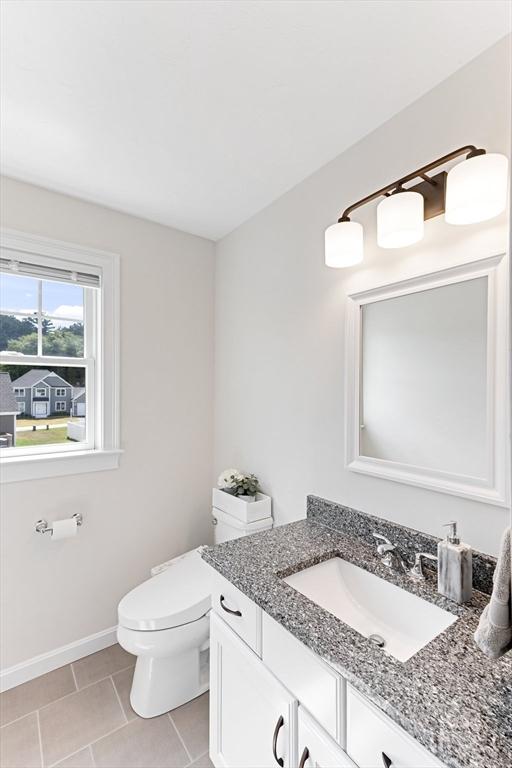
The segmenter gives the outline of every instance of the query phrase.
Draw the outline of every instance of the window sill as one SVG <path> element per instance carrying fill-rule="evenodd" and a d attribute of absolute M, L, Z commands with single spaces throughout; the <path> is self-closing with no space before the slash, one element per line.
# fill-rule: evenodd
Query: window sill
<path fill-rule="evenodd" d="M 119 461 L 122 450 L 116 449 L 112 450 L 99 450 L 77 451 L 66 453 L 58 453 L 34 456 L 19 456 L 0 459 L 0 483 L 6 483 L 71 475 L 100 471 L 113 470 L 119 468 Z"/>

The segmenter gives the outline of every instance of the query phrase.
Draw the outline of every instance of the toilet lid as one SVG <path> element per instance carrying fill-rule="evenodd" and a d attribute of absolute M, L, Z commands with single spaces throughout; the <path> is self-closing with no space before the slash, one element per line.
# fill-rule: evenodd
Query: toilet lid
<path fill-rule="evenodd" d="M 126 628 L 141 630 L 157 630 L 170 628 L 185 624 L 198 619 L 207 613 L 211 604 L 211 584 L 210 569 L 202 559 L 197 548 L 171 561 L 167 569 L 136 587 L 121 600 L 118 607 L 119 624 Z"/>

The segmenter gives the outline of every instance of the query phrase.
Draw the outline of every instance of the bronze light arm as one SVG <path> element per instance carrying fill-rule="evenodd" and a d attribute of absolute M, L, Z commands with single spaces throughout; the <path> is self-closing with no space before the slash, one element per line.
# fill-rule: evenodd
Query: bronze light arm
<path fill-rule="evenodd" d="M 350 221 L 350 214 L 356 209 L 381 196 L 388 196 L 393 192 L 406 191 L 402 188 L 404 184 L 417 178 L 423 179 L 422 183 L 407 191 L 419 191 L 424 194 L 425 186 L 439 187 L 439 194 L 435 197 L 442 197 L 442 200 L 438 200 L 430 215 L 436 215 L 444 211 L 444 194 L 446 173 L 442 172 L 433 178 L 427 176 L 428 172 L 452 160 L 461 155 L 467 154 L 467 159 L 485 154 L 486 150 L 477 148 L 473 145 L 467 145 L 451 152 L 403 177 L 389 184 L 377 191 L 363 198 L 345 209 L 338 220 L 338 222 Z"/>

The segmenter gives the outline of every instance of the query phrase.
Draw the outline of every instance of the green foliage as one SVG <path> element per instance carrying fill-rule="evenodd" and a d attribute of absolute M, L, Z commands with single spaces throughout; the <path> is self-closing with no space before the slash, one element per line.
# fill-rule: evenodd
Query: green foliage
<path fill-rule="evenodd" d="M 33 333 L 33 324 L 29 318 L 21 320 L 13 316 L 0 315 L 0 350 L 6 350 L 10 341 L 29 334 Z"/>
<path fill-rule="evenodd" d="M 75 323 L 68 328 L 55 329 L 51 321 L 44 317 L 42 321 L 43 343 L 43 354 L 53 356 L 82 357 L 84 352 L 83 335 L 83 324 Z M 22 321 L 10 316 L 1 316 L 1 337 L 3 344 L 0 348 L 27 355 L 37 355 L 37 330 L 33 330 L 35 325 L 37 329 L 37 319 L 32 318 Z"/>
<path fill-rule="evenodd" d="M 27 355 L 37 355 L 37 331 L 34 327 L 33 317 L 21 320 L 13 316 L 0 315 L 0 350 L 12 351 Z M 76 322 L 67 328 L 55 330 L 51 321 L 43 318 L 43 354 L 54 356 L 83 357 L 83 324 Z M 55 368 L 51 369 L 73 386 L 85 386 L 85 376 L 83 368 Z M 0 371 L 9 373 L 13 382 L 29 370 L 26 365 L 6 364 L 0 364 Z"/>
<path fill-rule="evenodd" d="M 41 324 L 42 328 L 42 332 L 43 336 L 44 336 L 54 331 L 55 327 L 50 319 L 42 318 Z M 38 323 L 38 317 L 30 317 L 28 319 L 31 324 L 37 333 Z"/>
<path fill-rule="evenodd" d="M 259 489 L 259 483 L 258 478 L 253 474 L 248 475 L 241 475 L 237 482 L 235 490 L 235 495 L 239 496 L 242 495 L 254 496 L 258 493 Z"/>
<path fill-rule="evenodd" d="M 37 350 L 38 336 L 36 331 L 27 335 L 9 341 L 7 348 L 9 351 L 13 351 L 28 355 L 37 355 Z"/>
<path fill-rule="evenodd" d="M 75 322 L 66 329 L 70 333 L 83 337 L 84 329 L 84 328 L 83 324 L 79 322 Z"/>

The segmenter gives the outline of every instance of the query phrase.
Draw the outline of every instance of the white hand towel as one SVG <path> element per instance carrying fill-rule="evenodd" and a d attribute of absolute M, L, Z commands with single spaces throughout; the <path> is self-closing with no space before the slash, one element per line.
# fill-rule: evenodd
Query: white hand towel
<path fill-rule="evenodd" d="M 474 636 L 476 642 L 480 649 L 489 657 L 495 659 L 500 657 L 512 648 L 512 536 L 510 528 L 504 532 L 497 564 L 493 579 L 494 583 L 492 595 L 489 603 L 485 608 L 481 616 L 478 628 Z"/>

